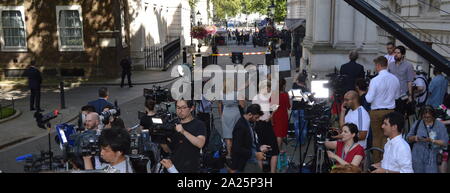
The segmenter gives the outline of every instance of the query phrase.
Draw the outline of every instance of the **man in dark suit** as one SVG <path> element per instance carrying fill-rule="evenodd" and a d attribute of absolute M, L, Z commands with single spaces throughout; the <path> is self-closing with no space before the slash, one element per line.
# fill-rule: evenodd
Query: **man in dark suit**
<path fill-rule="evenodd" d="M 131 61 L 129 57 L 125 57 L 127 58 L 122 59 L 120 63 L 120 64 L 122 68 L 121 84 L 121 88 L 123 87 L 124 83 L 125 76 L 127 76 L 128 82 L 128 84 L 130 88 L 133 87 L 131 81 Z"/>
<path fill-rule="evenodd" d="M 28 82 L 29 88 L 31 92 L 30 101 L 30 110 L 32 111 L 36 110 L 40 112 L 44 111 L 40 108 L 40 101 L 41 89 L 42 77 L 40 71 L 36 68 L 36 63 L 33 59 L 30 64 L 28 68 L 25 72 L 24 75 L 28 78 Z"/>
<path fill-rule="evenodd" d="M 114 106 L 113 104 L 107 101 L 107 100 L 109 97 L 109 93 L 107 88 L 105 87 L 103 87 L 99 89 L 98 94 L 100 98 L 96 100 L 89 102 L 88 105 L 90 105 L 94 107 L 96 112 L 100 115 L 104 108 L 104 107 L 109 105 L 110 106 Z"/>
<path fill-rule="evenodd" d="M 255 130 L 252 128 L 254 127 L 252 123 L 256 122 L 263 113 L 259 104 L 251 104 L 247 109 L 246 113 L 239 119 L 234 128 L 233 133 L 233 139 L 231 151 L 232 162 L 230 166 L 231 173 L 239 172 L 248 173 L 261 173 L 262 171 L 258 164 L 257 160 L 265 160 L 265 153 L 270 150 L 270 146 L 264 145 L 260 145 Z"/>
<path fill-rule="evenodd" d="M 365 74 L 364 69 L 364 67 L 360 64 L 356 63 L 356 59 L 357 60 L 359 56 L 358 51 L 354 50 L 349 53 L 349 56 L 350 62 L 347 63 L 341 66 L 340 71 L 340 75 L 345 75 L 344 80 L 344 85 L 345 93 L 351 90 L 355 90 L 355 87 L 356 79 L 360 78 L 364 79 Z"/>

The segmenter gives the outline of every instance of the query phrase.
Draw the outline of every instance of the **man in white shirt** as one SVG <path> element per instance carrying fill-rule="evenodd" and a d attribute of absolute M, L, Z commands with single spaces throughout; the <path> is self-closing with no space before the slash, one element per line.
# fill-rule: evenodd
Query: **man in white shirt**
<path fill-rule="evenodd" d="M 342 128 L 345 123 L 352 123 L 357 126 L 359 131 L 358 134 L 359 140 L 358 142 L 365 150 L 367 146 L 367 135 L 369 130 L 370 124 L 370 117 L 368 113 L 360 103 L 360 97 L 356 91 L 348 91 L 344 96 L 344 103 L 342 104 L 340 118 L 339 116 L 340 128 Z M 346 109 L 349 109 L 346 115 Z"/>
<path fill-rule="evenodd" d="M 414 173 L 412 166 L 412 160 L 410 147 L 408 143 L 403 139 L 401 135 L 404 124 L 404 116 L 397 112 L 393 112 L 388 114 L 384 117 L 383 124 L 384 135 L 388 137 L 389 139 L 384 148 L 383 160 L 381 162 L 371 165 L 376 168 L 372 173 Z"/>
<path fill-rule="evenodd" d="M 378 56 L 374 61 L 376 70 L 379 74 L 371 80 L 366 98 L 367 102 L 371 104 L 370 119 L 371 121 L 370 126 L 372 130 L 372 137 L 373 135 L 372 143 L 373 147 L 383 148 L 385 143 L 386 143 L 386 139 L 383 135 L 383 131 L 381 127 L 383 121 L 383 117 L 387 114 L 393 112 L 395 108 L 395 100 L 400 97 L 400 83 L 397 77 L 387 71 L 388 63 L 387 59 L 382 56 Z M 381 154 L 378 152 L 374 152 L 373 157 L 374 161 L 377 162 L 381 161 Z"/>
<path fill-rule="evenodd" d="M 388 60 L 388 64 L 392 62 L 395 62 L 395 56 L 394 52 L 396 47 L 395 43 L 391 42 L 388 42 L 386 45 L 387 53 L 384 57 Z"/>

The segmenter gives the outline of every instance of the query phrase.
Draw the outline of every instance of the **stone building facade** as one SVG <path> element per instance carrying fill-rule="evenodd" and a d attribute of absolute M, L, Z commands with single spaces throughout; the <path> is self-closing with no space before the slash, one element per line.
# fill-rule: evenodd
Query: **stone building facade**
<path fill-rule="evenodd" d="M 341 65 L 348 62 L 348 53 L 352 50 L 359 49 L 360 55 L 359 63 L 365 66 L 365 69 L 373 69 L 372 60 L 378 53 L 379 44 L 377 34 L 376 25 L 344 1 L 340 0 L 306 0 L 306 35 L 303 41 L 303 49 L 302 68 L 306 69 L 310 72 L 318 74 L 322 78 L 326 78 L 322 75 L 332 72 L 335 68 L 339 69 Z"/>
<path fill-rule="evenodd" d="M 93 1 L 71 0 L 64 1 L 52 0 L 6 0 L 0 2 L 0 67 L 1 79 L 19 77 L 30 62 L 34 60 L 41 65 L 40 69 L 46 77 L 87 77 L 99 76 L 114 77 L 118 75 L 120 70 L 119 60 L 128 54 L 127 47 L 123 46 L 130 41 L 122 36 L 121 25 L 121 16 L 125 12 L 121 11 L 121 1 L 113 0 Z"/>
<path fill-rule="evenodd" d="M 382 0 L 379 4 L 383 13 L 406 29 L 419 39 L 432 47 L 436 51 L 448 59 L 450 59 L 450 0 L 400 0 Z M 407 60 L 414 64 L 416 66 L 421 65 L 427 73 L 429 70 L 429 62 L 413 51 L 408 50 L 406 56 Z M 391 41 L 396 39 L 378 27 L 377 31 L 380 44 Z M 380 52 L 384 54 L 385 50 L 384 45 L 380 45 Z M 403 44 L 397 40 L 396 43 L 400 45 Z"/>
<path fill-rule="evenodd" d="M 335 67 L 339 69 L 342 64 L 348 62 L 348 52 L 356 48 L 360 53 L 360 58 L 357 62 L 363 64 L 366 70 L 374 71 L 372 60 L 376 55 L 386 55 L 386 43 L 394 40 L 398 46 L 403 44 L 349 5 L 345 1 L 339 0 L 306 0 L 305 4 L 306 8 L 306 36 L 303 42 L 303 50 L 302 67 L 318 74 L 322 74 L 332 72 Z M 421 40 L 432 46 L 437 52 L 450 59 L 450 0 L 378 0 L 376 1 L 367 1 L 368 3 L 399 24 Z M 429 63 L 417 54 L 408 49 L 406 58 L 415 66 L 420 65 L 428 72 Z"/>

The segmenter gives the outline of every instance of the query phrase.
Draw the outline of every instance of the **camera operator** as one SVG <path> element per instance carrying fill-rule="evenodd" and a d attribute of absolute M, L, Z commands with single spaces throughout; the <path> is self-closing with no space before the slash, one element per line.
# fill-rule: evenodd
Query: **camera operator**
<path fill-rule="evenodd" d="M 435 111 L 432 106 L 426 105 L 421 110 L 421 120 L 416 121 L 413 128 L 412 128 L 407 136 L 408 142 L 413 143 L 412 154 L 412 158 L 413 168 L 416 173 L 438 173 L 438 166 L 442 160 L 437 160 L 438 155 L 442 149 L 448 145 L 448 135 L 446 127 L 439 121 L 436 120 Z"/>
<path fill-rule="evenodd" d="M 81 108 L 81 113 L 79 114 L 78 123 L 78 127 L 80 131 L 81 129 L 81 131 L 85 130 L 85 127 L 84 127 L 86 119 L 87 114 L 92 113 L 90 112 L 95 112 L 95 108 L 94 107 L 89 105 L 86 105 Z"/>
<path fill-rule="evenodd" d="M 404 116 L 400 113 L 396 112 L 392 112 L 387 114 L 383 117 L 383 123 L 382 127 L 383 129 L 384 135 L 388 137 L 389 139 L 384 148 L 384 152 L 382 161 L 372 165 L 375 169 L 370 172 L 373 173 L 413 173 L 411 152 L 409 144 L 403 139 L 401 135 L 405 121 L 404 120 Z"/>
<path fill-rule="evenodd" d="M 194 102 L 190 100 L 178 100 L 176 103 L 177 116 L 181 119 L 181 124 L 176 124 L 176 130 L 178 133 L 170 137 L 172 154 L 170 159 L 165 159 L 160 162 L 168 169 L 169 173 L 175 169 L 181 173 L 198 173 L 200 168 L 200 151 L 205 144 L 206 127 L 205 127 L 204 123 L 196 119 L 191 115 L 195 108 Z M 173 165 L 171 164 L 165 164 L 168 163 L 172 163 L 172 161 L 174 166 L 167 168 L 167 167 Z"/>
<path fill-rule="evenodd" d="M 129 158 L 125 155 L 128 154 L 130 150 L 130 145 L 131 141 L 130 136 L 127 131 L 121 128 L 116 128 L 114 127 L 110 129 L 104 129 L 99 137 L 99 145 L 101 148 L 100 156 L 106 162 L 102 162 L 98 156 L 95 156 L 95 169 L 103 169 L 108 168 L 109 171 L 113 171 L 113 173 L 133 173 L 133 169 L 131 166 Z M 91 156 L 84 156 L 83 158 L 86 170 L 93 170 L 94 166 L 92 165 Z"/>
<path fill-rule="evenodd" d="M 142 117 L 141 116 L 140 122 L 141 130 L 145 130 L 143 129 L 149 130 L 153 127 L 153 123 L 152 118 L 154 118 L 156 114 L 155 108 L 156 104 L 156 103 L 152 98 L 148 97 L 147 97 L 145 101 L 145 109 L 146 115 Z M 161 148 L 166 152 L 170 153 L 170 149 L 167 145 L 168 142 L 164 136 L 156 135 L 151 135 L 152 142 L 160 144 Z"/>
<path fill-rule="evenodd" d="M 99 89 L 98 92 L 99 99 L 92 101 L 91 101 L 87 104 L 93 106 L 98 114 L 102 114 L 101 113 L 105 106 L 109 105 L 110 106 L 114 106 L 113 104 L 107 101 L 109 97 L 109 93 L 107 88 L 105 87 L 103 87 Z"/>
<path fill-rule="evenodd" d="M 352 123 L 356 125 L 359 131 L 357 143 L 361 145 L 365 149 L 367 146 L 367 135 L 369 130 L 370 124 L 370 117 L 367 111 L 360 105 L 359 96 L 356 91 L 348 91 L 344 96 L 344 102 L 341 107 L 341 113 L 339 119 L 341 129 L 345 123 Z M 346 115 L 347 108 L 348 111 Z"/>
<path fill-rule="evenodd" d="M 259 140 L 254 129 L 254 123 L 259 120 L 260 115 L 261 116 L 265 114 L 261 111 L 261 106 L 257 104 L 252 104 L 247 107 L 246 114 L 238 120 L 234 127 L 233 132 L 232 159 L 232 163 L 230 167 L 230 173 L 242 172 L 245 173 L 261 173 L 262 171 L 258 164 L 257 160 L 266 160 L 265 153 L 269 151 L 272 147 L 265 145 L 259 145 Z"/>
<path fill-rule="evenodd" d="M 365 158 L 364 149 L 358 142 L 359 141 L 358 128 L 355 124 L 351 123 L 346 123 L 342 128 L 343 132 L 342 133 L 342 141 L 329 141 L 325 142 L 325 146 L 329 149 L 336 150 L 336 154 L 330 151 L 327 151 L 328 157 L 333 159 L 337 161 L 336 165 L 342 165 L 351 164 L 355 166 L 361 166 L 362 160 Z"/>
<path fill-rule="evenodd" d="M 86 131 L 94 131 L 98 133 L 96 134 L 100 134 L 99 130 L 99 126 L 100 122 L 99 115 L 95 112 L 91 112 L 86 115 L 85 127 Z"/>
<path fill-rule="evenodd" d="M 123 120 L 117 116 L 116 115 L 112 115 L 108 117 L 110 119 L 108 120 L 104 120 L 104 122 L 102 123 L 100 123 L 100 127 L 103 129 L 113 128 L 111 127 L 116 126 L 118 126 L 117 127 L 125 129 L 125 125 Z M 109 111 L 115 107 L 108 105 L 104 107 L 102 112 L 106 112 Z"/>
<path fill-rule="evenodd" d="M 351 90 L 355 90 L 355 83 L 356 79 L 360 78 L 364 78 L 365 73 L 364 68 L 362 65 L 357 63 L 356 60 L 358 59 L 359 55 L 357 51 L 356 50 L 352 50 L 349 54 L 349 59 L 351 60 L 347 63 L 342 65 L 340 69 L 340 74 L 345 76 L 344 77 L 344 93 Z"/>
<path fill-rule="evenodd" d="M 379 75 L 372 79 L 369 85 L 369 89 L 366 98 L 367 102 L 371 103 L 370 120 L 371 120 L 370 127 L 372 130 L 372 137 L 373 135 L 372 143 L 373 147 L 383 148 L 385 143 L 386 143 L 386 139 L 383 135 L 383 131 L 382 127 L 383 117 L 387 114 L 393 112 L 396 106 L 395 101 L 400 95 L 400 83 L 397 77 L 390 73 L 387 69 L 388 66 L 386 57 L 380 56 L 374 59 L 375 68 Z M 374 161 L 377 162 L 381 161 L 381 154 L 378 152 L 374 152 L 373 157 Z"/>

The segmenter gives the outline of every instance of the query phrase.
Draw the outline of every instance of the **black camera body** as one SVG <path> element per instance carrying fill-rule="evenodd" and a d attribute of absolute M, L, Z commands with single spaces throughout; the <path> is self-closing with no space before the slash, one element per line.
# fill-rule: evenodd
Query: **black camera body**
<path fill-rule="evenodd" d="M 37 126 L 43 129 L 46 129 L 46 127 L 50 127 L 49 122 L 51 120 L 57 117 L 59 113 L 58 110 L 55 110 L 55 111 L 47 113 L 48 114 L 43 115 L 38 111 L 35 112 L 34 116 L 36 120 Z"/>
<path fill-rule="evenodd" d="M 154 100 L 156 104 L 160 104 L 163 102 L 167 102 L 172 100 L 171 94 L 168 88 L 164 88 L 160 86 L 158 86 L 152 85 L 154 86 L 150 89 L 148 89 L 144 88 L 143 93 L 145 98 L 150 98 Z"/>
<path fill-rule="evenodd" d="M 328 88 L 332 90 L 334 94 L 337 98 L 341 98 L 345 93 L 345 82 L 346 75 L 342 75 L 337 72 L 337 69 L 334 70 L 336 71 L 325 76 L 330 78 L 330 79 L 329 83 L 325 84 L 324 85 L 325 88 Z"/>
<path fill-rule="evenodd" d="M 149 130 L 144 130 L 146 129 L 139 131 L 138 129 L 134 129 L 130 131 L 130 135 L 131 141 L 130 148 L 131 150 L 130 157 L 136 158 L 138 157 L 149 156 L 150 152 L 152 152 L 153 151 L 152 146 L 152 140 L 150 136 Z"/>
<path fill-rule="evenodd" d="M 150 135 L 162 136 L 166 136 L 167 137 L 172 136 L 175 132 L 175 126 L 180 123 L 180 120 L 175 113 L 171 113 L 167 111 L 163 110 L 161 110 L 157 112 L 157 114 L 153 117 L 152 118 L 152 127 L 149 131 Z"/>
<path fill-rule="evenodd" d="M 120 116 L 120 109 L 116 107 L 117 108 L 111 109 L 107 111 L 102 112 L 99 116 L 100 122 L 104 124 L 105 125 L 109 123 L 110 119 L 110 117 L 116 117 Z"/>
<path fill-rule="evenodd" d="M 310 128 L 310 132 L 317 134 L 316 136 L 317 138 L 318 136 L 317 141 L 324 141 L 327 139 L 332 141 L 333 140 L 332 136 L 336 136 L 339 134 L 338 132 L 331 129 L 330 130 L 331 120 L 331 110 L 324 101 L 323 103 L 315 103 L 312 105 L 307 106 L 305 110 L 305 119 L 308 120 L 309 128 Z"/>
<path fill-rule="evenodd" d="M 79 134 L 70 136 L 70 138 L 74 140 L 74 146 L 67 144 L 65 150 L 65 154 L 68 159 L 74 158 L 82 156 L 92 156 L 99 155 L 100 153 L 100 147 L 98 143 L 98 137 L 95 130 L 89 130 Z"/>

